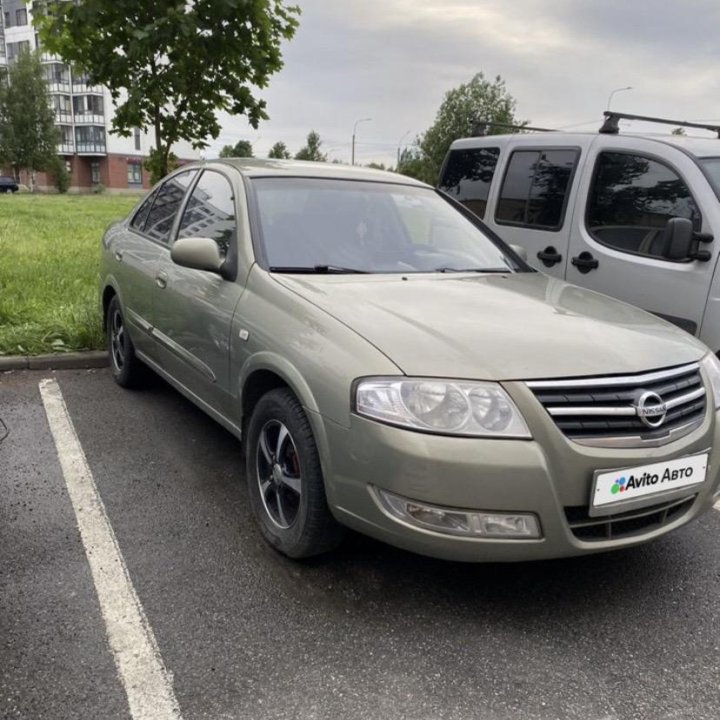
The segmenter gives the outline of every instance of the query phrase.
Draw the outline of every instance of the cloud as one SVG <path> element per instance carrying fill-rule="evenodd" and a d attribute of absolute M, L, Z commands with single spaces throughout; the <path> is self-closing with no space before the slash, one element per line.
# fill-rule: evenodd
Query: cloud
<path fill-rule="evenodd" d="M 720 5 L 707 0 L 672 3 L 649 0 L 543 0 L 463 0 L 301 0 L 303 12 L 296 37 L 284 47 L 285 67 L 261 94 L 267 101 L 271 119 L 253 132 L 241 118 L 224 118 L 224 133 L 211 148 L 216 152 L 222 144 L 245 137 L 254 141 L 257 153 L 263 155 L 276 140 L 284 140 L 293 151 L 300 148 L 309 129 L 317 129 L 332 157 L 349 160 L 352 129 L 356 119 L 371 116 L 374 121 L 358 126 L 358 159 L 393 162 L 400 138 L 411 130 L 410 138 L 430 126 L 445 92 L 483 71 L 488 78 L 500 74 L 518 103 L 518 115 L 539 125 L 563 126 L 590 120 L 587 129 L 597 128 L 611 90 L 631 84 L 634 90 L 614 96 L 613 108 L 685 119 L 720 117 L 720 84 L 713 64 L 719 49 Z"/>

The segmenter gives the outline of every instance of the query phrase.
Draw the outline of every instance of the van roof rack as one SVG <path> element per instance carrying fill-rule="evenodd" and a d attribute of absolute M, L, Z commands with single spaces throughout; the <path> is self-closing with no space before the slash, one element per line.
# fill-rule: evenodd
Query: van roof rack
<path fill-rule="evenodd" d="M 674 125 L 674 126 L 695 128 L 707 130 L 717 133 L 719 139 L 720 137 L 720 126 L 701 123 L 674 120 L 655 117 L 624 113 L 609 111 L 605 111 L 604 114 L 605 119 L 599 131 L 601 134 L 619 134 L 619 120 L 623 119 L 630 120 L 637 120 L 662 124 Z"/>
<path fill-rule="evenodd" d="M 535 127 L 530 126 L 496 122 L 483 120 L 478 120 L 473 123 L 472 134 L 473 137 L 488 135 L 487 131 L 490 127 L 514 130 L 521 130 L 535 132 L 555 132 L 551 129 Z"/>

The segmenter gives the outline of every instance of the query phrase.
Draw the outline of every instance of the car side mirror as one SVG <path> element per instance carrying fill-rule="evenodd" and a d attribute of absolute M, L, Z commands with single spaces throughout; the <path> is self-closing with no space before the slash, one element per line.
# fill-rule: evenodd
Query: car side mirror
<path fill-rule="evenodd" d="M 204 237 L 177 238 L 171 249 L 171 259 L 178 265 L 190 268 L 212 272 L 220 273 L 224 262 L 216 242 L 210 238 Z"/>
<path fill-rule="evenodd" d="M 689 219 L 676 217 L 669 220 L 663 232 L 661 244 L 661 256 L 669 260 L 686 260 L 692 256 L 694 233 L 692 222 Z"/>
<path fill-rule="evenodd" d="M 511 244 L 510 247 L 523 261 L 527 262 L 528 260 L 527 249 L 523 246 L 518 245 L 514 244 Z"/>

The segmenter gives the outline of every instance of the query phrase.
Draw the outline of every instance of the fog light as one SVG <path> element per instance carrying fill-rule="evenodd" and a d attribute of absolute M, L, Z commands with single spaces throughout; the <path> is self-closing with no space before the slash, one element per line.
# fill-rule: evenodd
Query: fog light
<path fill-rule="evenodd" d="M 447 534 L 490 538 L 525 539 L 537 539 L 541 537 L 540 527 L 535 515 L 526 513 L 506 513 L 471 511 L 435 506 L 408 499 L 377 488 L 377 494 L 384 509 L 394 518 L 415 526 Z"/>

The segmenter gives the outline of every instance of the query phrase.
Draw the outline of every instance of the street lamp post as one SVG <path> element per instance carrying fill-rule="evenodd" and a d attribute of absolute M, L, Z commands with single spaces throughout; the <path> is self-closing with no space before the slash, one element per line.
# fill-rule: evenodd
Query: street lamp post
<path fill-rule="evenodd" d="M 405 138 L 409 135 L 411 131 L 409 129 L 400 139 L 398 143 L 397 154 L 397 167 L 399 167 L 400 163 L 401 152 L 402 144 Z"/>
<path fill-rule="evenodd" d="M 618 88 L 611 91 L 611 92 L 608 98 L 607 109 L 609 112 L 610 108 L 611 102 L 614 95 L 615 94 L 619 92 L 632 90 L 633 89 L 630 85 L 626 87 Z"/>
<path fill-rule="evenodd" d="M 355 165 L 355 146 L 356 132 L 358 124 L 362 122 L 367 122 L 372 120 L 372 118 L 364 118 L 356 121 L 353 128 L 352 141 L 352 146 L 351 165 Z"/>

